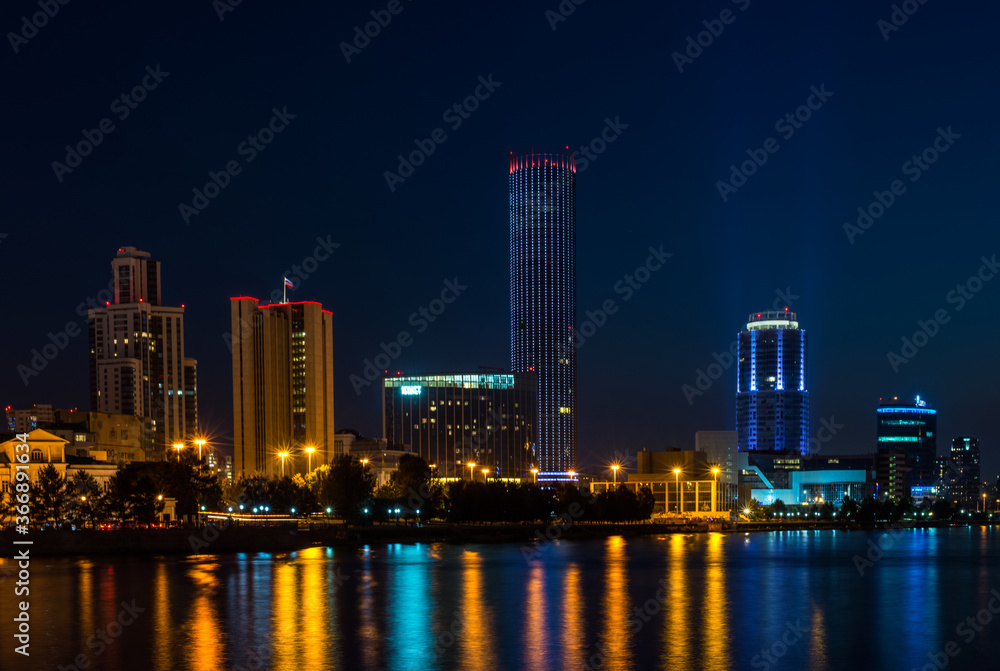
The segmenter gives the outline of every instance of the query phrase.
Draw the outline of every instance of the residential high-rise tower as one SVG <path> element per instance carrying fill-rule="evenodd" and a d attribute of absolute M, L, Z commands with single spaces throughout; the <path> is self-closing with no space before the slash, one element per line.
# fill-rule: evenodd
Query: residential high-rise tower
<path fill-rule="evenodd" d="M 132 415 L 150 418 L 152 431 L 148 444 L 152 445 L 154 459 L 165 458 L 168 447 L 175 443 L 193 440 L 197 431 L 197 397 L 193 381 L 196 377 L 196 360 L 184 356 L 184 307 L 165 307 L 161 303 L 159 262 L 151 260 L 149 253 L 133 247 L 121 247 L 112 262 L 114 285 L 114 303 L 87 311 L 90 349 L 91 410 L 95 412 Z"/>

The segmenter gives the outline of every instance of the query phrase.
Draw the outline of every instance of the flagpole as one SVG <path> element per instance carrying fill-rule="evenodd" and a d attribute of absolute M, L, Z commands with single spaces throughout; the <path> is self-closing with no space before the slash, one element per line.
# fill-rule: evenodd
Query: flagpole
<path fill-rule="evenodd" d="M 287 303 L 287 284 L 284 277 L 283 278 L 283 303 Z"/>

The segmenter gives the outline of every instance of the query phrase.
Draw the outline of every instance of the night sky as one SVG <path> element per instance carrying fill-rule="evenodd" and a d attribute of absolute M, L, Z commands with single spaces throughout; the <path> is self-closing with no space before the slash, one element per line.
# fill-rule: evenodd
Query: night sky
<path fill-rule="evenodd" d="M 199 417 L 223 450 L 232 443 L 231 364 L 226 343 L 230 296 L 270 297 L 285 272 L 314 254 L 319 239 L 340 245 L 289 293 L 292 300 L 318 300 L 335 314 L 336 426 L 381 436 L 378 382 L 356 391 L 350 379 L 405 329 L 414 339 L 392 363 L 393 370 L 417 373 L 509 366 L 509 276 L 508 157 L 513 150 L 575 148 L 614 137 L 578 174 L 578 320 L 612 298 L 617 309 L 579 350 L 579 459 L 584 470 L 640 448 L 694 447 L 694 431 L 734 429 L 735 366 L 689 402 L 683 389 L 729 348 L 750 313 L 790 303 L 808 334 L 812 435 L 824 418 L 839 426 L 823 453 L 873 452 L 878 398 L 919 394 L 939 410 L 939 454 L 960 434 L 981 438 L 985 479 L 1000 471 L 997 337 L 1000 280 L 966 282 L 998 254 L 996 40 L 1000 9 L 994 4 L 908 1 L 895 29 L 890 2 L 765 3 L 758 0 L 659 3 L 561 2 L 502 3 L 360 2 L 225 5 L 221 2 L 67 3 L 26 41 L 10 37 L 39 6 L 15 0 L 0 11 L 5 117 L 0 265 L 7 301 L 2 348 L 0 402 L 18 407 L 39 403 L 86 408 L 89 401 L 86 331 L 25 384 L 17 369 L 70 322 L 83 326 L 76 307 L 108 286 L 115 249 L 133 244 L 162 262 L 163 302 L 186 305 L 186 354 L 199 360 Z M 455 280 L 468 289 L 420 333 L 410 318 Z M 179 210 L 232 160 L 239 173 L 196 216 Z M 71 172 L 52 166 L 104 120 L 115 127 Z M 935 312 L 948 319 L 903 363 L 888 360 Z M 887 203 L 895 180 L 899 196 L 866 230 L 844 231 L 881 193 Z M 672 256 L 629 296 L 626 280 L 660 247 Z M 402 181 L 386 180 L 417 142 L 435 149 Z M 750 155 L 768 158 L 736 191 L 718 186 Z M 374 11 L 392 20 L 364 45 L 344 52 Z M 282 130 L 258 150 L 243 142 L 273 121 Z M 120 98 L 145 80 L 152 87 L 133 108 Z M 942 152 L 922 168 L 912 161 L 938 139 Z M 780 120 L 811 102 L 795 125 Z M 451 109 L 479 91 L 468 113 Z"/>

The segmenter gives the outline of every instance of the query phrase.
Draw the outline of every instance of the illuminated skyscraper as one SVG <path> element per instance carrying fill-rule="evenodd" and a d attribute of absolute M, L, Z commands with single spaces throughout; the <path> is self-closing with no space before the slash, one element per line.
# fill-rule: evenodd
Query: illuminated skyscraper
<path fill-rule="evenodd" d="M 881 401 L 877 413 L 877 449 L 878 453 L 899 452 L 906 455 L 905 467 L 909 469 L 910 486 L 928 486 L 936 483 L 939 475 L 936 466 L 936 410 L 928 407 L 926 402 L 918 397 L 913 400 L 900 400 L 896 398 Z M 910 491 L 906 490 L 903 496 L 908 496 Z"/>
<path fill-rule="evenodd" d="M 333 358 L 332 314 L 319 303 L 311 301 L 260 305 L 256 298 L 236 297 L 231 300 L 235 475 L 263 474 L 270 475 L 302 473 L 328 463 L 334 447 Z"/>
<path fill-rule="evenodd" d="M 784 310 L 750 314 L 746 329 L 739 334 L 739 358 L 736 403 L 736 415 L 738 450 L 764 450 L 793 451 L 808 455 L 809 431 L 809 398 L 806 383 L 806 332 L 799 327 L 795 313 Z"/>
<path fill-rule="evenodd" d="M 564 152 L 546 153 L 511 153 L 509 184 L 510 212 L 511 350 L 512 372 L 535 372 L 538 380 L 538 420 L 537 445 L 539 481 L 569 479 L 569 473 L 576 469 L 577 364 L 575 342 L 576 312 L 576 171 L 574 155 L 568 149 Z"/>
<path fill-rule="evenodd" d="M 161 303 L 159 262 L 151 260 L 149 253 L 133 247 L 121 247 L 111 263 L 114 282 L 114 303 L 87 311 L 90 349 L 91 410 L 95 412 L 130 415 L 151 418 L 153 459 L 164 459 L 168 447 L 177 442 L 187 442 L 194 438 L 197 428 L 196 361 L 185 356 L 184 339 L 184 307 L 165 307 Z"/>

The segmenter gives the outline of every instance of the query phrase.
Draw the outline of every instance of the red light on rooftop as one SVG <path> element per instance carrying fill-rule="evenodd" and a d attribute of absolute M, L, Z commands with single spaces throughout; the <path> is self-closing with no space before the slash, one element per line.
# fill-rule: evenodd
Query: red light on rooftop
<path fill-rule="evenodd" d="M 759 312 L 757 315 L 758 319 L 759 317 L 760 319 L 761 315 Z"/>

